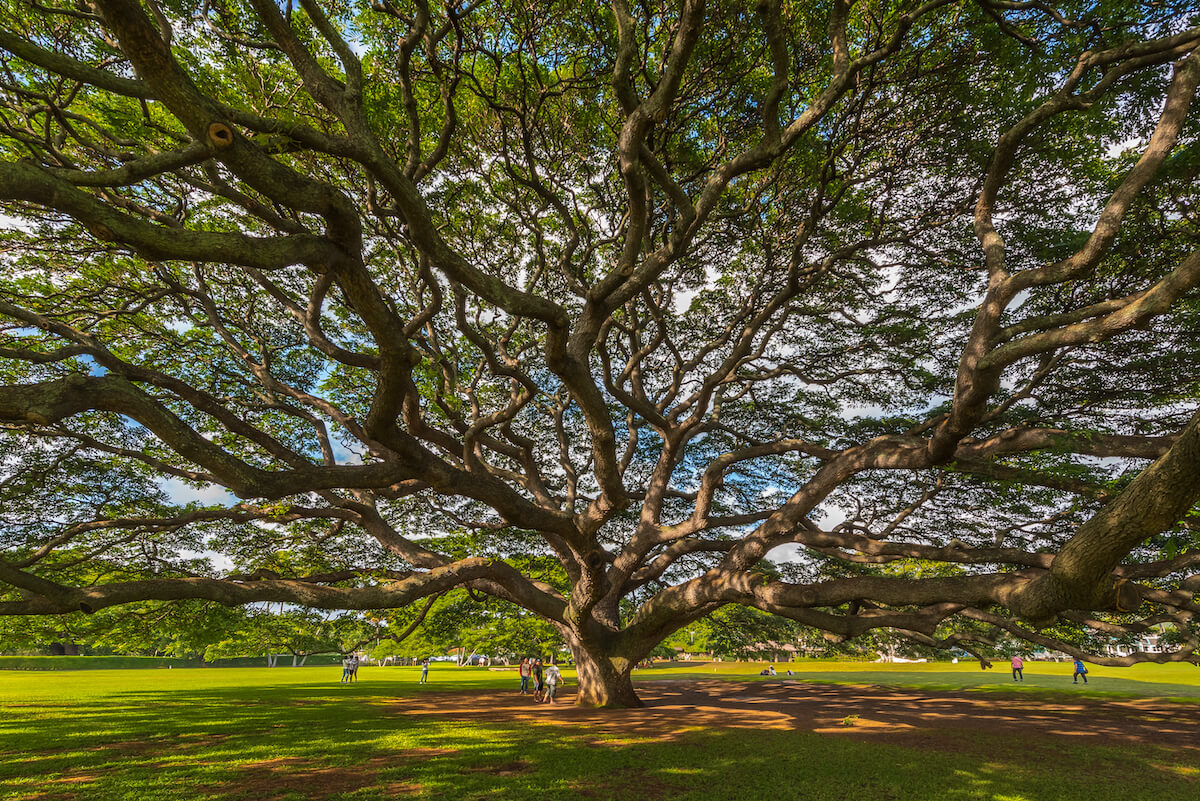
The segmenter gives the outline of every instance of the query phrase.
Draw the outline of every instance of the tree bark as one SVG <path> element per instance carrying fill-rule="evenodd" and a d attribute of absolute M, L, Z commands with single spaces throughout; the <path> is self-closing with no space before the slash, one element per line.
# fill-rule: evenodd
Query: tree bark
<path fill-rule="evenodd" d="M 631 672 L 637 661 L 636 657 L 621 653 L 594 640 L 585 640 L 568 631 L 566 638 L 575 663 L 579 688 L 575 703 L 580 706 L 604 708 L 634 708 L 644 706 L 633 687 Z"/>

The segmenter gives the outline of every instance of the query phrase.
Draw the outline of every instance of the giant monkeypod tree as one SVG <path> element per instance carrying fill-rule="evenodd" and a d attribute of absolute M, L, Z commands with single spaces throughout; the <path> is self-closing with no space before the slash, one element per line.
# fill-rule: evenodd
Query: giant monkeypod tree
<path fill-rule="evenodd" d="M 4 0 L 0 14 L 0 191 L 6 228 L 0 289 L 1 614 L 75 614 L 138 601 L 280 602 L 327 609 L 389 610 L 460 587 L 518 605 L 554 623 L 575 654 L 582 704 L 636 705 L 630 668 L 671 632 L 730 603 L 751 606 L 844 637 L 886 627 L 931 645 L 968 647 L 1009 635 L 1105 661 L 1196 660 L 1200 473 L 1200 228 L 1198 224 L 1200 17 L 1190 0 L 926 0 L 614 0 L 610 3 L 507 0 Z M 1113 658 L 1098 646 L 1154 628 L 1172 650 Z"/>

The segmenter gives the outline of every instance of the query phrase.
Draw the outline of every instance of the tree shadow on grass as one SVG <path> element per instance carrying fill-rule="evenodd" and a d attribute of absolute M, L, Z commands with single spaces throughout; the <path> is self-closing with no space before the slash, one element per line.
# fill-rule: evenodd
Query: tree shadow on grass
<path fill-rule="evenodd" d="M 507 799 L 534 792 L 540 799 L 742 799 L 756 796 L 867 801 L 905 799 L 1091 798 L 1119 793 L 1131 797 L 1194 799 L 1199 781 L 1186 767 L 1197 762 L 1193 745 L 1165 741 L 1188 721 L 1178 709 L 1067 703 L 1053 710 L 1022 698 L 1007 705 L 917 691 L 790 684 L 717 683 L 664 684 L 646 691 L 646 709 L 599 711 L 533 704 L 517 695 L 492 691 L 416 692 L 383 684 L 344 689 L 318 685 L 195 691 L 130 691 L 105 703 L 62 705 L 0 718 L 0 797 L 44 801 L 75 799 L 315 799 L 402 798 Z M 1145 721 L 1141 734 L 1128 729 L 1130 722 L 1151 711 L 1183 716 Z"/>

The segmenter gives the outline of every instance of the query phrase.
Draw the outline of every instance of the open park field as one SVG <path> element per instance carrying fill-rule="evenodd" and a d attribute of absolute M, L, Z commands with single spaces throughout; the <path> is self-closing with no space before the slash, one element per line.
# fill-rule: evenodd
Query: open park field
<path fill-rule="evenodd" d="M 866 801 L 909 799 L 987 799 L 991 801 L 1116 798 L 1195 799 L 1200 793 L 1200 668 L 1186 665 L 1093 670 L 1088 688 L 1071 686 L 1069 665 L 1028 663 L 1024 685 L 1014 688 L 1006 671 L 965 664 L 882 665 L 802 662 L 795 677 L 758 678 L 754 664 L 686 665 L 638 672 L 645 709 L 594 711 L 571 707 L 572 674 L 563 705 L 537 707 L 515 693 L 515 672 L 435 666 L 428 686 L 417 685 L 417 668 L 363 668 L 357 685 L 339 685 L 337 667 L 63 671 L 0 671 L 0 800 L 51 801 L 82 799 L 329 799 L 431 798 L 474 799 L 696 799 L 791 798 Z"/>

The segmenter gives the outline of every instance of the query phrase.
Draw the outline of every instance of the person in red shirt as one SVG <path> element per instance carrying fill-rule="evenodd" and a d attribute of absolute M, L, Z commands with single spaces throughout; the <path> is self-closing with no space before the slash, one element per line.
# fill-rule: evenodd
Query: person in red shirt
<path fill-rule="evenodd" d="M 1023 682 L 1023 659 L 1019 656 L 1013 656 L 1011 660 L 1011 664 L 1013 679 L 1014 682 L 1020 681 Z"/>

